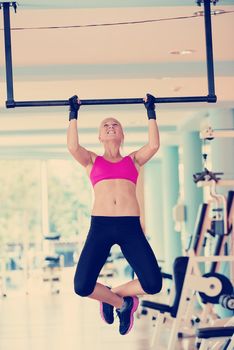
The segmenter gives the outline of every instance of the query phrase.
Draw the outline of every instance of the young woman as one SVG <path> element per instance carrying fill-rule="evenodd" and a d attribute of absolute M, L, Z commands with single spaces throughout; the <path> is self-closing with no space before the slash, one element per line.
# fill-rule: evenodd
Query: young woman
<path fill-rule="evenodd" d="M 123 335 L 128 333 L 133 325 L 134 315 L 139 303 L 137 295 L 159 293 L 162 287 L 162 279 L 156 258 L 143 232 L 140 222 L 140 210 L 136 195 L 136 183 L 140 167 L 152 158 L 159 148 L 159 133 L 156 121 L 154 98 L 151 94 L 147 94 L 144 103 L 147 110 L 148 122 L 148 142 L 141 148 L 124 157 L 120 154 L 120 147 L 124 139 L 123 129 L 119 121 L 112 117 L 104 119 L 101 123 L 99 130 L 99 139 L 105 149 L 102 156 L 86 149 L 80 145 L 77 128 L 78 113 L 81 103 L 76 95 L 69 99 L 70 108 L 69 119 L 69 125 L 67 133 L 67 146 L 72 155 L 87 171 L 93 186 L 95 199 L 91 215 L 91 223 L 87 238 L 79 259 L 74 279 L 74 285 L 75 293 L 81 296 L 85 296 L 100 301 L 100 307 L 101 315 L 105 322 L 110 324 L 114 322 L 114 307 L 120 320 L 119 332 Z M 114 244 L 118 244 L 122 252 L 138 278 L 111 289 L 100 283 L 96 282 L 100 272 L 107 259 L 111 248 Z"/>

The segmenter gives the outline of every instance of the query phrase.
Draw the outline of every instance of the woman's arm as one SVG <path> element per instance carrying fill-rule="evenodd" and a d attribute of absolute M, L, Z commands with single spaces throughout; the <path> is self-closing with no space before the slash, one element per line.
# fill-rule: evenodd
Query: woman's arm
<path fill-rule="evenodd" d="M 74 96 L 69 99 L 70 108 L 69 119 L 69 126 L 67 132 L 67 145 L 68 149 L 71 154 L 82 166 L 87 167 L 92 161 L 92 152 L 89 151 L 80 145 L 79 142 L 78 131 L 77 126 L 78 112 L 80 105 L 79 101 L 77 97 L 78 96 Z"/>
<path fill-rule="evenodd" d="M 145 106 L 147 110 L 148 119 L 148 143 L 138 150 L 132 153 L 131 155 L 133 155 L 137 163 L 141 166 L 143 165 L 155 155 L 158 150 L 160 146 L 160 141 L 159 132 L 156 120 L 156 115 L 154 101 L 154 97 L 151 95 L 147 94 L 147 98 L 145 100 Z"/>

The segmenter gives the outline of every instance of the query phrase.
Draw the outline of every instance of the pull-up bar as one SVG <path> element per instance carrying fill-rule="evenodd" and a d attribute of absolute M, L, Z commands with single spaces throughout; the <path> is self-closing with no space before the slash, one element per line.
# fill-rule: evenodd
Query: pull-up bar
<path fill-rule="evenodd" d="M 6 108 L 25 107 L 56 106 L 65 106 L 69 104 L 67 100 L 26 101 L 14 101 L 13 82 L 12 55 L 11 48 L 11 38 L 10 15 L 9 9 L 11 5 L 16 10 L 16 2 L 0 2 L 0 9 L 3 8 L 4 26 L 5 57 L 6 67 L 6 75 L 7 95 Z M 204 14 L 205 30 L 206 52 L 207 73 L 208 85 L 208 96 L 196 96 L 174 97 L 165 97 L 155 98 L 155 103 L 178 103 L 201 102 L 215 103 L 217 100 L 215 93 L 213 57 L 212 34 L 211 21 L 210 0 L 204 0 Z M 116 99 L 97 99 L 81 100 L 82 105 L 103 105 L 126 104 L 143 104 L 143 98 L 120 98 Z"/>
<path fill-rule="evenodd" d="M 6 101 L 7 108 L 22 107 L 51 106 L 62 106 L 69 105 L 68 100 L 50 100 L 46 101 Z M 143 98 L 125 98 L 121 99 L 98 99 L 80 100 L 82 105 L 103 105 L 126 104 L 143 104 Z M 162 103 L 189 102 L 216 102 L 216 96 L 195 96 L 193 97 L 175 97 L 155 98 L 155 103 Z"/>

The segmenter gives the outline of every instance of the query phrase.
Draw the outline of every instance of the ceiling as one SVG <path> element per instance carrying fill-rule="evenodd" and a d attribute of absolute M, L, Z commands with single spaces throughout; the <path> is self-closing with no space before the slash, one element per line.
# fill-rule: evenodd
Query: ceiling
<path fill-rule="evenodd" d="M 16 101 L 25 100 L 49 100 L 66 99 L 76 93 L 81 99 L 142 97 L 148 92 L 159 97 L 170 97 L 207 95 L 204 17 L 193 15 L 197 11 L 202 11 L 202 7 L 197 6 L 195 1 L 157 0 L 94 1 L 64 0 L 51 1 L 42 0 L 37 4 L 32 0 L 27 1 L 19 1 L 16 15 L 11 8 L 11 26 L 14 84 L 14 96 Z M 68 107 L 5 108 L 6 91 L 3 32 L 1 30 L 0 45 L 0 158 L 30 158 L 67 157 L 66 136 Z M 158 104 L 157 111 L 162 145 L 171 144 L 179 144 L 182 129 L 199 130 L 200 122 L 215 108 L 234 108 L 234 44 L 232 38 L 234 26 L 234 1 L 221 1 L 212 10 L 225 10 L 223 14 L 212 16 L 212 26 L 216 93 L 218 100 L 216 104 L 194 103 Z M 121 121 L 125 129 L 125 152 L 131 151 L 147 142 L 147 118 L 143 105 L 124 105 L 120 106 L 81 106 L 79 121 L 80 139 L 82 145 L 97 152 L 101 152 L 97 134 L 98 125 L 104 117 L 113 116 Z M 179 55 L 170 53 L 183 50 L 193 50 L 192 54 Z M 2 14 L 0 10 L 0 28 L 3 28 Z M 67 26 L 71 28 L 57 28 Z"/>

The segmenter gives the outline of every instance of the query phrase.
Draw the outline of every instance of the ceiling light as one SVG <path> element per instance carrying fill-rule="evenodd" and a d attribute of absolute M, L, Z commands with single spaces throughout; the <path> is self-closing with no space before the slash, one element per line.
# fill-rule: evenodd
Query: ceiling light
<path fill-rule="evenodd" d="M 180 91 L 182 87 L 180 86 L 176 86 L 171 89 L 175 92 L 176 92 Z"/>
<path fill-rule="evenodd" d="M 179 51 L 171 51 L 170 54 L 177 55 L 186 55 L 190 54 L 195 53 L 195 50 L 187 49 Z"/>

